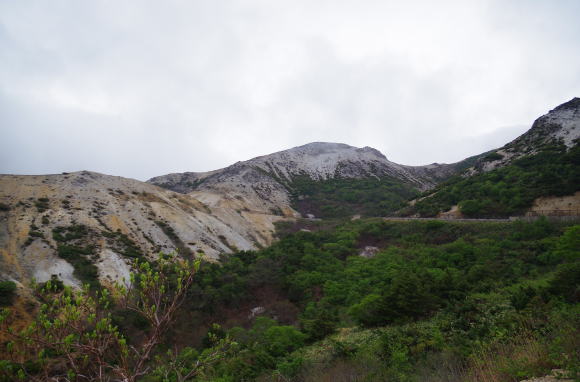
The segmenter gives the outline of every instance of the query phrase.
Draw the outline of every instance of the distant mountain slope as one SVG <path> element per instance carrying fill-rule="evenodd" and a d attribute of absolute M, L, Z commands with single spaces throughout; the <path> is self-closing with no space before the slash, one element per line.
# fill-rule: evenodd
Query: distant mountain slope
<path fill-rule="evenodd" d="M 548 145 L 561 144 L 568 148 L 574 147 L 580 137 L 580 98 L 576 97 L 552 110 L 535 120 L 531 128 L 519 137 L 500 148 L 492 151 L 478 160 L 468 174 L 484 172 L 508 165 L 519 158 L 536 154 Z"/>
<path fill-rule="evenodd" d="M 276 211 L 287 216 L 296 216 L 295 208 L 303 214 L 311 213 L 317 216 L 328 216 L 323 210 L 338 212 L 340 216 L 370 211 L 373 205 L 378 206 L 381 201 L 389 201 L 389 211 L 411 196 L 415 190 L 426 190 L 432 188 L 440 181 L 456 173 L 459 164 L 434 164 L 427 166 L 403 166 L 390 161 L 379 151 L 369 147 L 359 148 L 337 143 L 314 142 L 309 144 L 240 162 L 220 170 L 204 173 L 191 173 L 172 174 L 152 178 L 148 182 L 179 192 L 187 193 L 198 198 L 211 206 L 228 204 L 237 199 L 253 210 L 265 212 Z M 354 203 L 341 209 L 338 203 L 349 204 L 349 198 L 367 202 L 364 207 Z M 338 195 L 339 191 L 346 187 L 355 193 Z M 321 199 L 329 199 L 332 203 L 320 206 Z M 380 215 L 380 210 L 376 210 L 374 216 Z M 305 198 L 311 198 L 310 202 L 304 202 Z M 216 194 L 222 197 L 215 199 Z"/>
<path fill-rule="evenodd" d="M 473 167 L 467 169 L 463 177 L 457 177 L 440 185 L 403 212 L 407 214 L 418 214 L 422 216 L 432 216 L 448 210 L 454 206 L 459 206 L 459 210 L 466 216 L 506 216 L 523 213 L 532 206 L 537 198 L 556 197 L 572 195 L 580 189 L 580 98 L 575 98 L 552 110 L 535 121 L 529 131 L 497 150 L 492 151 L 477 159 Z M 573 203 L 568 206 L 569 210 L 580 209 L 579 205 Z"/>
<path fill-rule="evenodd" d="M 300 176 L 307 176 L 314 180 L 326 180 L 336 178 L 360 178 L 388 176 L 412 185 L 420 189 L 429 189 L 437 183 L 434 179 L 448 175 L 454 169 L 454 165 L 440 164 L 434 164 L 426 166 L 408 166 L 400 165 L 390 161 L 379 151 L 370 147 L 358 148 L 344 144 L 323 142 L 314 142 L 286 150 L 240 162 L 220 170 L 203 173 L 190 172 L 170 174 L 152 178 L 148 182 L 179 192 L 186 193 L 195 190 L 211 188 L 217 184 L 236 178 L 241 181 L 252 181 L 256 179 L 247 174 L 256 171 L 266 174 L 283 184 L 291 183 L 293 178 Z"/>
<path fill-rule="evenodd" d="M 29 280 L 33 277 L 43 282 L 55 274 L 70 284 L 92 281 L 97 277 L 104 282 L 127 278 L 133 258 L 155 255 L 159 250 L 170 251 L 177 249 L 182 253 L 203 251 L 211 258 L 216 258 L 221 253 L 239 249 L 252 249 L 270 244 L 274 227 L 272 222 L 279 220 L 279 216 L 262 214 L 240 213 L 233 209 L 210 208 L 192 196 L 177 193 L 135 180 L 84 171 L 70 174 L 29 176 L 0 175 L 0 279 Z"/>

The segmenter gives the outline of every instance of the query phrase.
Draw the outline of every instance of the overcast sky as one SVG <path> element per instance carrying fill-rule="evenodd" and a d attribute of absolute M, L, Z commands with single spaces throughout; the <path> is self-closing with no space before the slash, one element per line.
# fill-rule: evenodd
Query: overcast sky
<path fill-rule="evenodd" d="M 243 160 L 314 141 L 338 142 L 379 149 L 393 162 L 412 165 L 455 161 L 502 145 L 527 130 L 535 118 L 580 93 L 580 0 L 514 1 L 510 0 L 406 1 L 274 0 L 92 1 L 0 0 L 0 173 L 41 174 L 85 169 L 143 180 L 171 172 L 212 170 Z"/>

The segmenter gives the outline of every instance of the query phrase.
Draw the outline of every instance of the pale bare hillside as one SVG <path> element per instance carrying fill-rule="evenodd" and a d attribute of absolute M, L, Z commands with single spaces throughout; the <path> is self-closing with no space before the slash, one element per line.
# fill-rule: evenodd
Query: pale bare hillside
<path fill-rule="evenodd" d="M 211 194 L 195 196 L 181 194 L 136 180 L 84 171 L 70 174 L 28 176 L 0 175 L 0 278 L 26 283 L 32 278 L 43 282 L 55 274 L 68 284 L 79 285 L 77 258 L 88 261 L 98 267 L 98 277 L 102 283 L 128 278 L 131 263 L 135 258 L 153 256 L 160 251 L 172 251 L 176 249 L 182 253 L 205 253 L 208 258 L 216 259 L 220 253 L 227 253 L 237 249 L 247 250 L 270 244 L 274 228 L 272 223 L 283 218 L 265 211 L 254 211 L 236 198 L 229 205 L 220 196 L 221 204 L 213 203 Z"/>

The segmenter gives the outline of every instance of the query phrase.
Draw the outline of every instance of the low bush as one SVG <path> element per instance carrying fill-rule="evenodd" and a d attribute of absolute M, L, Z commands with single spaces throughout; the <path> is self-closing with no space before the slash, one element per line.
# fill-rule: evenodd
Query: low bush
<path fill-rule="evenodd" d="M 0 281 L 0 306 L 8 306 L 13 304 L 14 299 L 16 296 L 16 292 L 17 288 L 15 283 L 11 281 Z"/>

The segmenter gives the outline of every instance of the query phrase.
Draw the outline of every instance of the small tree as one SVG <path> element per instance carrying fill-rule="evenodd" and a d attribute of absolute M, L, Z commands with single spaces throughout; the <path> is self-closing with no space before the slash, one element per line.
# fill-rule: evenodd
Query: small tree
<path fill-rule="evenodd" d="M 15 331 L 6 325 L 9 310 L 5 309 L 0 317 L 1 328 L 11 340 L 3 345 L 10 360 L 0 361 L 0 375 L 9 380 L 17 379 L 29 381 L 115 381 L 132 382 L 159 369 L 155 362 L 162 362 L 166 365 L 176 365 L 180 382 L 192 378 L 206 363 L 216 360 L 228 344 L 226 340 L 220 342 L 215 350 L 192 361 L 190 349 L 186 356 L 176 351 L 169 351 L 165 357 L 154 357 L 156 349 L 183 302 L 200 266 L 200 259 L 192 262 L 179 259 L 175 256 L 161 254 L 155 266 L 146 262 L 136 262 L 135 268 L 138 272 L 131 275 L 130 287 L 116 285 L 110 293 L 106 288 L 92 294 L 86 285 L 80 292 L 67 287 L 60 292 L 51 281 L 47 282 L 38 294 L 42 304 L 33 323 L 22 331 Z M 113 323 L 111 311 L 115 304 L 143 316 L 150 326 L 143 341 L 137 346 L 129 345 L 126 339 Z M 186 366 L 184 361 L 192 362 Z"/>

